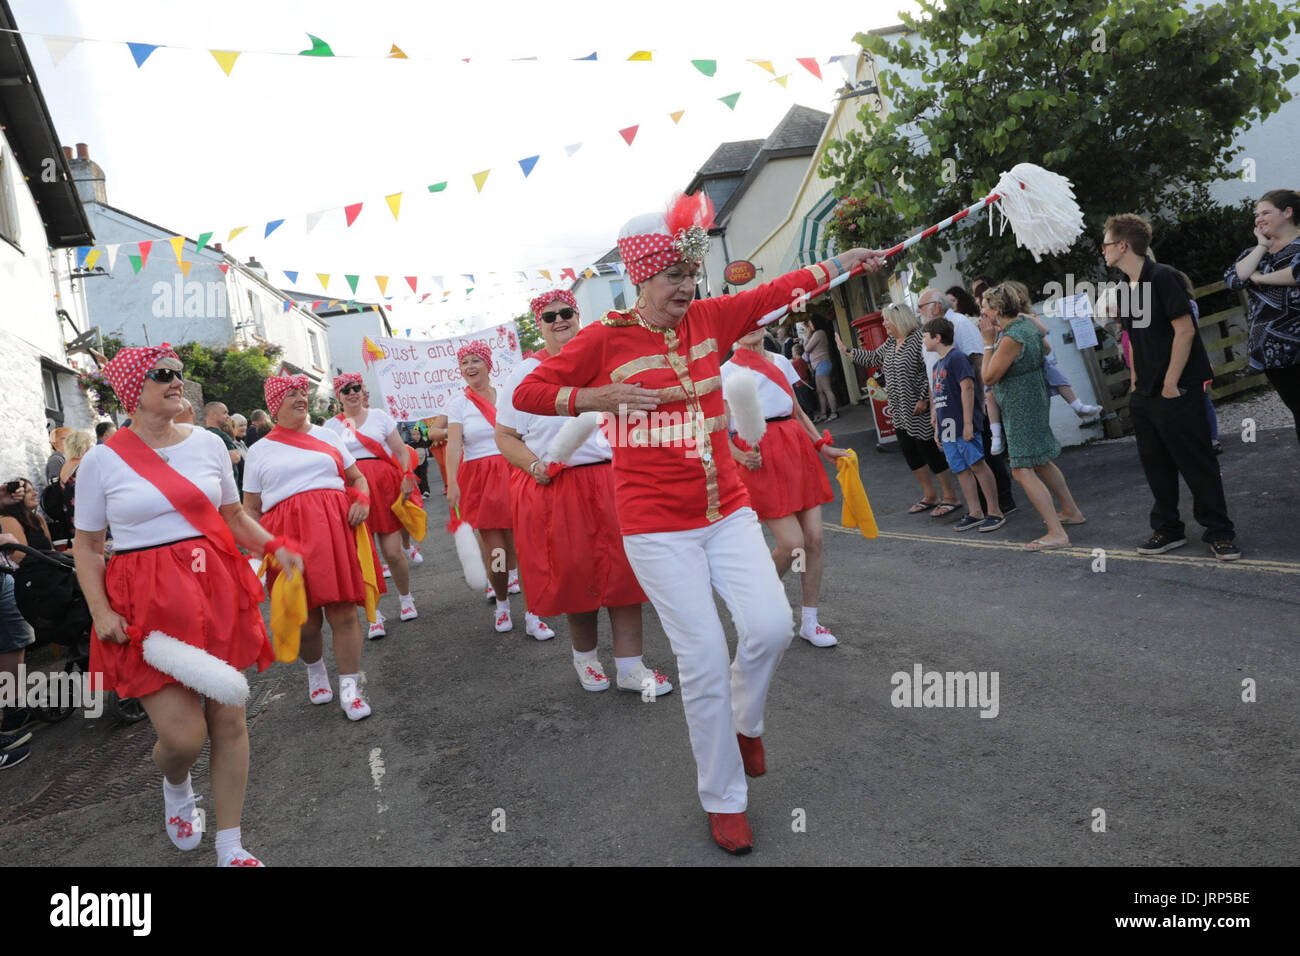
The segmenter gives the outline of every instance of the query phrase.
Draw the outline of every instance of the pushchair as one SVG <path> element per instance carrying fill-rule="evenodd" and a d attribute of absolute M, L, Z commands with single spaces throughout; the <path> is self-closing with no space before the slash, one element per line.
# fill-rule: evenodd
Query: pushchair
<path fill-rule="evenodd" d="M 69 555 L 52 551 L 43 551 L 16 544 L 0 544 L 0 553 L 20 552 L 26 556 L 15 568 L 0 562 L 0 572 L 14 577 L 16 602 L 19 612 L 35 631 L 34 647 L 55 643 L 64 649 L 63 671 L 71 676 L 89 673 L 90 642 L 93 619 L 77 580 L 74 559 Z M 147 716 L 139 700 L 134 698 L 119 698 L 111 692 L 105 694 L 105 711 L 112 713 L 124 722 L 133 723 Z M 71 701 L 47 700 L 33 700 L 28 705 L 33 715 L 51 724 L 65 719 L 75 710 Z"/>

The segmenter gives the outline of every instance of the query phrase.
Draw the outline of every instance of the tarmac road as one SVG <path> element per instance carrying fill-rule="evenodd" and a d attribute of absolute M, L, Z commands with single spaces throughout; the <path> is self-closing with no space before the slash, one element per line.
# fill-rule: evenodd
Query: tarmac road
<path fill-rule="evenodd" d="M 1290 429 L 1262 430 L 1253 444 L 1229 443 L 1221 462 L 1245 560 L 1217 563 L 1191 526 L 1188 548 L 1155 558 L 1137 557 L 1150 500 L 1131 439 L 1067 451 L 1059 462 L 1087 518 L 1068 551 L 1027 555 L 1018 546 L 1042 532 L 1026 500 L 1000 533 L 956 535 L 947 522 L 904 514 L 918 491 L 898 454 L 875 454 L 863 411 L 855 409 L 836 429 L 837 442 L 856 448 L 882 533 L 873 542 L 838 526 L 839 505 L 829 506 L 821 619 L 841 638 L 839 647 L 819 650 L 796 638 L 774 680 L 767 716 L 768 774 L 749 784 L 756 852 L 733 861 L 713 845 L 700 807 L 679 692 L 646 704 L 635 694 L 581 691 L 572 668 L 564 621 L 552 621 L 558 639 L 541 644 L 523 635 L 523 604 L 515 597 L 516 631 L 497 636 L 487 602 L 466 590 L 447 536 L 433 530 L 414 578 L 420 619 L 396 623 L 396 598 L 388 595 L 389 637 L 366 645 L 363 666 L 373 717 L 350 724 L 337 705 L 309 706 L 302 666 L 279 664 L 252 679 L 252 770 L 243 822 L 245 845 L 271 865 L 866 864 L 1291 865 L 1300 839 L 1300 783 L 1296 755 L 1300 556 L 1294 495 L 1300 455 Z M 6 865 L 213 865 L 211 836 L 196 853 L 178 853 L 162 833 L 159 776 L 149 760 L 151 728 L 77 716 L 38 732 L 31 759 L 0 776 L 0 860 Z M 984 718 L 977 707 L 897 707 L 892 675 L 921 671 L 997 673 L 997 716 Z M 646 610 L 646 661 L 677 679 L 674 661 L 652 610 Z M 205 757 L 194 779 L 211 812 Z M 613 674 L 607 623 L 602 621 L 601 658 Z M 1245 681 L 1254 682 L 1254 702 L 1243 701 Z M 798 609 L 797 579 L 786 583 Z"/>

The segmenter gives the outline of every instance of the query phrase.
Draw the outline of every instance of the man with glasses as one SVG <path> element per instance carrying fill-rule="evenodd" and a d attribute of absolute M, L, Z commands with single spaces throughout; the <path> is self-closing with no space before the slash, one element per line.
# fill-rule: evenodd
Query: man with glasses
<path fill-rule="evenodd" d="M 981 363 L 984 352 L 984 341 L 978 327 L 972 319 L 954 310 L 945 292 L 932 287 L 924 290 L 918 301 L 918 314 L 923 325 L 935 318 L 945 317 L 952 323 L 954 331 L 953 346 L 969 359 L 975 374 L 975 394 L 978 400 L 982 400 L 984 389 L 981 371 Z M 999 509 L 1005 517 L 1016 510 L 1011 476 L 1005 452 L 996 455 L 992 454 L 993 435 L 988 414 L 978 416 L 982 424 L 982 440 L 985 459 L 993 473 L 997 488 Z M 927 382 L 932 384 L 934 367 L 939 358 L 937 352 L 923 351 Z M 983 492 L 977 488 L 980 504 L 986 515 L 992 511 L 990 503 L 984 500 Z"/>

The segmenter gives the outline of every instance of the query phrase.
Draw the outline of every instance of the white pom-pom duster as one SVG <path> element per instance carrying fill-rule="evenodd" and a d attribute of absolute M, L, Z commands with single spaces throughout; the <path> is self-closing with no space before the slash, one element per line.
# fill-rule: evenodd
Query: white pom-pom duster
<path fill-rule="evenodd" d="M 568 421 L 563 425 L 542 457 L 546 461 L 566 464 L 600 425 L 602 416 L 600 412 L 586 412 Z"/>
<path fill-rule="evenodd" d="M 753 448 L 757 447 L 766 430 L 766 422 L 763 415 L 754 377 L 749 374 L 737 374 L 729 377 L 724 388 L 724 396 L 729 406 L 739 436 Z"/>
<path fill-rule="evenodd" d="M 1028 249 L 1038 262 L 1042 255 L 1065 253 L 1074 243 L 1084 229 L 1082 212 L 1076 200 L 1070 180 L 1034 164 L 1020 163 L 1002 176 L 994 190 L 1000 197 L 998 205 L 1016 237 L 1018 245 Z"/>
<path fill-rule="evenodd" d="M 488 579 L 481 552 L 472 528 L 468 522 L 460 521 L 453 533 L 457 553 L 465 580 L 470 589 L 481 593 L 488 585 Z"/>
<path fill-rule="evenodd" d="M 173 677 L 181 683 L 205 697 L 230 706 L 244 706 L 251 691 L 244 674 L 224 661 L 191 644 L 186 643 L 160 631 L 152 631 L 143 641 L 142 648 L 145 661 L 156 669 Z"/>

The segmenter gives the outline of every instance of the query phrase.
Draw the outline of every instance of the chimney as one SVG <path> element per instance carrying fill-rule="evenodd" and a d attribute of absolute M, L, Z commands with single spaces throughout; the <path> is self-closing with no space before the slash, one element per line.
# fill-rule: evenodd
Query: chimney
<path fill-rule="evenodd" d="M 76 158 L 73 157 L 71 148 L 64 147 L 65 156 L 68 160 L 74 182 L 80 198 L 83 203 L 95 202 L 101 204 L 107 204 L 105 177 L 103 170 L 90 158 L 87 144 L 79 142 L 76 146 Z"/>
<path fill-rule="evenodd" d="M 223 247 L 221 242 L 217 242 L 212 244 L 212 248 L 219 253 L 224 253 Z"/>
<path fill-rule="evenodd" d="M 73 151 L 71 147 L 64 146 L 62 147 L 65 158 L 67 160 L 70 162 L 73 158 Z"/>
<path fill-rule="evenodd" d="M 84 143 L 76 143 L 77 154 L 77 158 L 81 160 L 89 160 L 88 145 Z"/>

